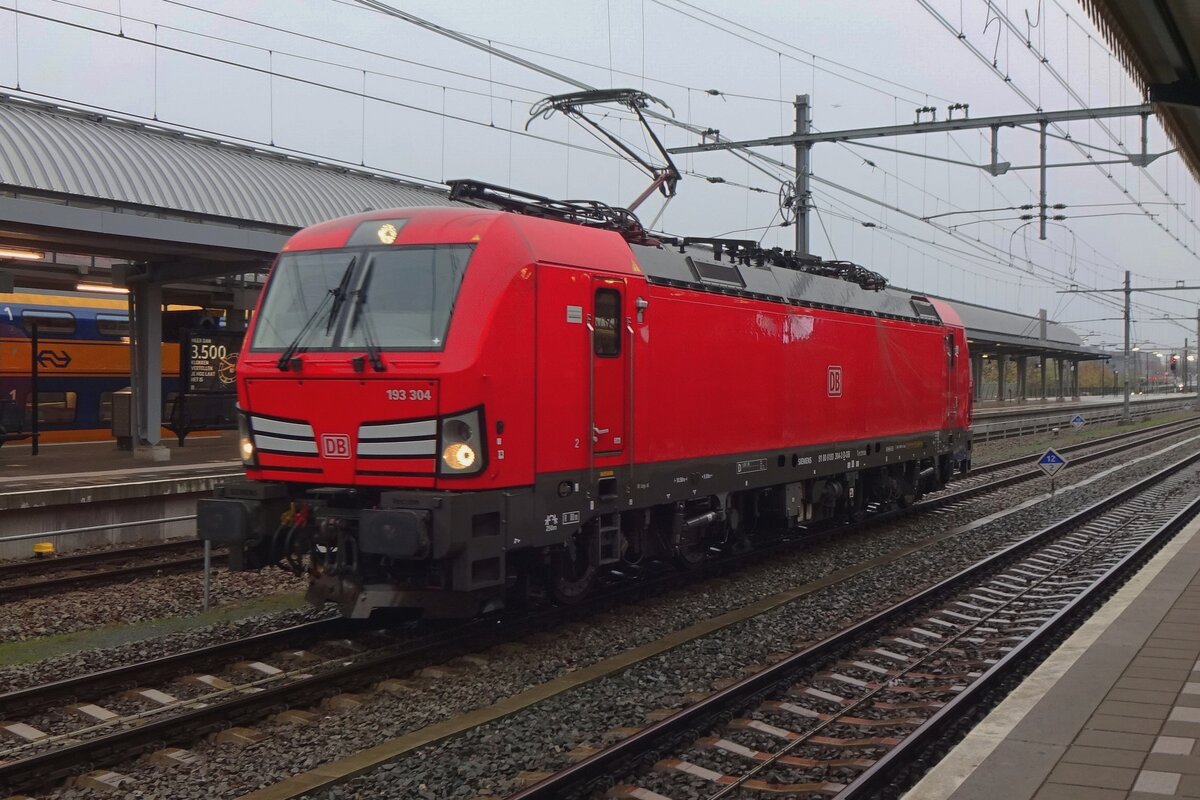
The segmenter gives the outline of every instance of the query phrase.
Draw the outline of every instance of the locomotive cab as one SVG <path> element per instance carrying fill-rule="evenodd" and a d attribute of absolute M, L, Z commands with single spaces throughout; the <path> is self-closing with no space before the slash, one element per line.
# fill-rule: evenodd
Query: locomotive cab
<path fill-rule="evenodd" d="M 533 292 L 528 253 L 503 225 L 491 231 L 499 215 L 432 208 L 408 216 L 334 222 L 297 234 L 276 262 L 247 337 L 239 369 L 240 449 L 248 480 L 223 487 L 215 499 L 200 501 L 199 536 L 231 547 L 237 568 L 279 563 L 301 571 L 307 557 L 313 602 L 336 601 L 352 616 L 364 616 L 377 607 L 439 608 L 456 617 L 479 609 L 476 594 L 503 584 L 501 518 L 522 493 L 500 489 L 531 482 L 532 462 L 521 440 L 531 438 L 530 401 L 521 402 L 520 387 L 531 385 Z M 505 337 L 483 336 L 484 330 L 509 332 Z"/>

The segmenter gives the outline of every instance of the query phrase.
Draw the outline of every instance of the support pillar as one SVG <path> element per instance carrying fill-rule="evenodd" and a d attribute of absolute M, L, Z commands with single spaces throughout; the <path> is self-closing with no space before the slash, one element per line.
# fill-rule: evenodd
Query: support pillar
<path fill-rule="evenodd" d="M 1027 371 L 1028 357 L 1019 355 L 1016 359 L 1017 403 L 1025 403 L 1027 396 Z"/>
<path fill-rule="evenodd" d="M 998 369 L 997 388 L 997 400 L 1002 403 L 1006 401 L 1006 387 L 1008 357 L 1005 355 L 999 355 L 996 360 Z"/>
<path fill-rule="evenodd" d="M 1047 360 L 1045 355 L 1041 355 L 1040 358 L 1039 368 L 1040 374 L 1040 399 L 1044 401 L 1047 397 Z"/>
<path fill-rule="evenodd" d="M 1061 401 L 1065 399 L 1064 395 L 1065 383 L 1065 359 L 1055 359 L 1057 375 L 1057 393 L 1056 400 Z"/>
<path fill-rule="evenodd" d="M 1080 399 L 1079 390 L 1079 360 L 1072 360 L 1070 368 L 1071 396 L 1074 401 Z"/>
<path fill-rule="evenodd" d="M 972 354 L 971 359 L 973 400 L 977 402 L 981 399 L 983 376 L 984 361 L 981 354 Z"/>
<path fill-rule="evenodd" d="M 161 352 L 162 332 L 162 284 L 149 280 L 140 280 L 131 285 L 133 312 L 130 326 L 133 339 L 133 366 L 132 383 L 133 387 L 135 458 L 156 461 L 169 461 L 169 451 L 161 444 L 162 378 Z"/>
<path fill-rule="evenodd" d="M 809 209 L 811 199 L 810 176 L 810 166 L 811 144 L 797 142 L 795 146 L 795 173 L 796 211 L 795 249 L 797 254 L 807 256 L 810 252 Z M 795 96 L 795 129 L 797 134 L 806 134 L 811 132 L 810 106 L 810 97 L 806 94 Z"/>

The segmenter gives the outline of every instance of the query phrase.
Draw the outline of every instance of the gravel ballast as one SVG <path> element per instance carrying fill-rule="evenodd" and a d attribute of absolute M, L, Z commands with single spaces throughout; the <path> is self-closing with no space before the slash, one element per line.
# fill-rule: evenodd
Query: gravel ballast
<path fill-rule="evenodd" d="M 683 704 L 685 692 L 711 692 L 714 682 L 739 676 L 779 652 L 791 652 L 891 603 L 895 598 L 947 576 L 983 556 L 1193 451 L 1195 443 L 1145 461 L 1133 461 L 1189 436 L 1179 436 L 1106 461 L 1075 467 L 1058 478 L 1061 485 L 1096 478 L 1078 489 L 1060 485 L 1057 495 L 1003 518 L 971 528 L 885 568 L 878 569 L 647 660 L 627 670 L 541 702 L 535 706 L 404 757 L 315 796 L 324 797 L 470 797 L 513 790 L 518 772 L 563 766 L 568 751 L 582 744 L 602 745 L 612 727 L 643 725 L 650 710 Z M 713 616 L 984 517 L 1012 508 L 1045 490 L 1045 481 L 1034 481 L 980 498 L 958 511 L 907 519 L 868 533 L 836 537 L 719 580 L 713 580 L 527 642 L 527 648 L 491 654 L 485 667 L 463 667 L 445 680 L 421 679 L 404 695 L 370 694 L 362 708 L 342 713 L 324 712 L 318 724 L 296 728 L 263 724 L 273 737 L 247 750 L 204 743 L 191 745 L 204 759 L 194 767 L 169 770 L 140 761 L 117 767 L 136 779 L 135 788 L 145 797 L 233 797 L 429 724 L 493 702 Z M 48 796 L 67 798 L 91 796 L 82 790 L 65 789 Z"/>

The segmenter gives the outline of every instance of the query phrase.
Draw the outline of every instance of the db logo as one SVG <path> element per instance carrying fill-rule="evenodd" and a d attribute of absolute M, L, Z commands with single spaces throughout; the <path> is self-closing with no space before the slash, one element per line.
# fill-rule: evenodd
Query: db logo
<path fill-rule="evenodd" d="M 829 366 L 827 373 L 827 392 L 829 397 L 838 397 L 842 396 L 843 384 L 842 370 L 841 366 Z"/>
<path fill-rule="evenodd" d="M 320 439 L 321 443 L 321 453 L 324 457 L 334 459 L 350 459 L 350 439 L 348 435 L 344 434 L 323 434 Z"/>

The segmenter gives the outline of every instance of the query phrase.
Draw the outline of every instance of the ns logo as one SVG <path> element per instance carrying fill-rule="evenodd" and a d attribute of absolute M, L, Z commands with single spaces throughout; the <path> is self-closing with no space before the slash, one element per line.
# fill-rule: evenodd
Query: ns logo
<path fill-rule="evenodd" d="M 843 374 L 841 366 L 830 365 L 827 370 L 827 393 L 829 397 L 841 397 L 843 392 Z"/>

